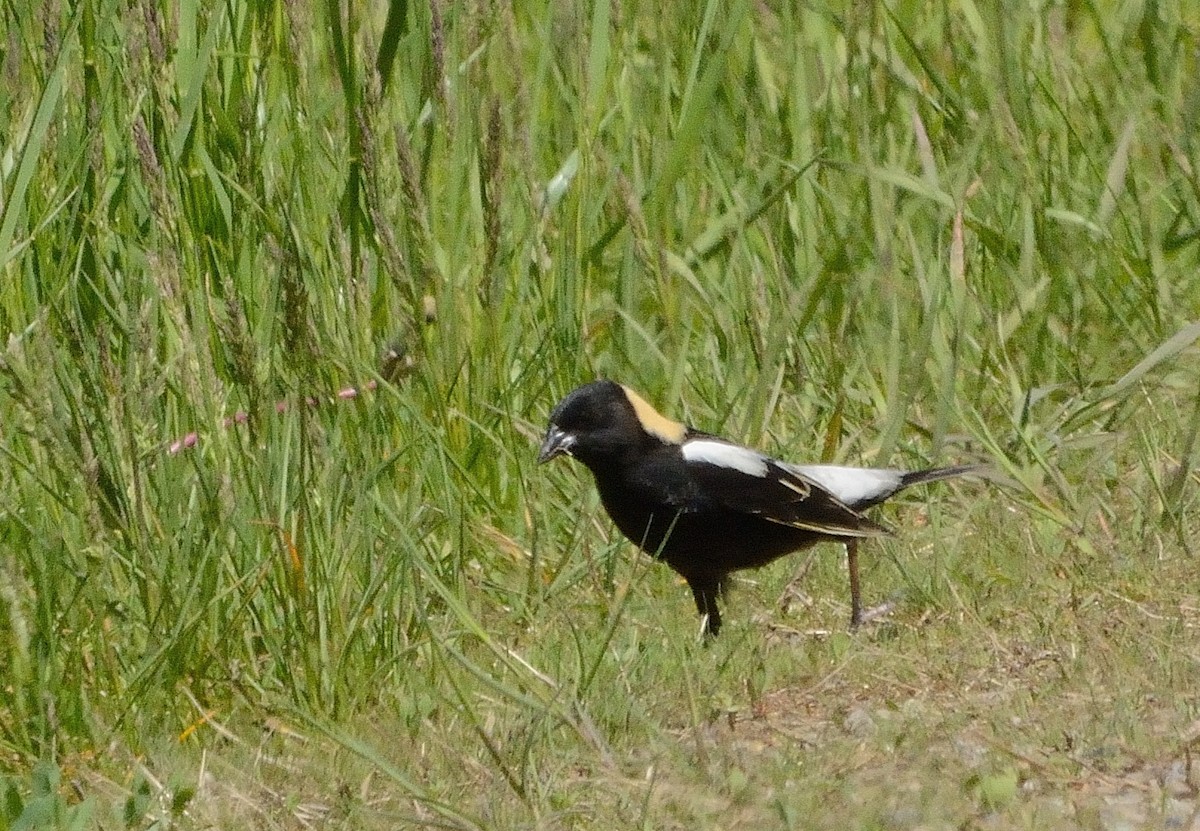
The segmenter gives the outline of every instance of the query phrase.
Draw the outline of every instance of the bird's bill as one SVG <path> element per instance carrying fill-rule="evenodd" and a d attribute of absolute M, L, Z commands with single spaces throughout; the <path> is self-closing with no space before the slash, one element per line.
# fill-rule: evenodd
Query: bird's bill
<path fill-rule="evenodd" d="M 549 461 L 561 455 L 570 454 L 571 447 L 575 442 L 575 437 L 555 425 L 551 425 L 547 431 L 545 438 L 541 446 L 537 461 L 541 464 Z"/>

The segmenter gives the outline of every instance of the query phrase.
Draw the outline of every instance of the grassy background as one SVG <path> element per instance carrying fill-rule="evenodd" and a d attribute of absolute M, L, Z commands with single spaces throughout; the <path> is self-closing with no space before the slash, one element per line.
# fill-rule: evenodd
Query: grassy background
<path fill-rule="evenodd" d="M 953 3 L 523 3 L 337 4 L 83 0 L 3 5 L 0 56 L 0 757 L 3 827 L 613 827 L 1056 828 L 1199 822 L 1190 752 L 1200 714 L 1200 567 L 1196 559 L 1200 214 L 1200 16 L 1186 4 L 1147 2 Z M 830 547 L 743 576 L 730 600 L 726 635 L 705 648 L 684 586 L 617 538 L 579 465 L 534 466 L 537 437 L 558 397 L 599 374 L 631 384 L 668 413 L 793 459 L 905 465 L 988 459 L 1005 482 L 935 486 L 883 512 L 904 535 L 868 548 L 867 599 L 898 601 L 890 621 L 851 638 L 840 555 Z"/>

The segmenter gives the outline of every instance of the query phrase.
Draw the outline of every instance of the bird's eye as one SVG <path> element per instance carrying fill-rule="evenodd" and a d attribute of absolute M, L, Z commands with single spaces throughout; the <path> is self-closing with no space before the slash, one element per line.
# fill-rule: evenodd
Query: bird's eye
<path fill-rule="evenodd" d="M 597 430 L 603 426 L 602 420 L 596 412 L 590 409 L 565 414 L 558 421 L 558 426 L 565 431 L 570 433 L 587 432 Z"/>

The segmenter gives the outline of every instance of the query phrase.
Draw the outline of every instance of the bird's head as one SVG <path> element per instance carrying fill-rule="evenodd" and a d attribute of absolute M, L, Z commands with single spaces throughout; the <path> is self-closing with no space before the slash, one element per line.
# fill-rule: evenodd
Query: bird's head
<path fill-rule="evenodd" d="M 577 458 L 593 470 L 628 453 L 639 451 L 648 443 L 656 442 L 680 444 L 687 434 L 686 426 L 662 416 L 632 390 L 610 380 L 598 380 L 575 389 L 554 407 L 538 459 L 540 464 L 564 454 Z"/>

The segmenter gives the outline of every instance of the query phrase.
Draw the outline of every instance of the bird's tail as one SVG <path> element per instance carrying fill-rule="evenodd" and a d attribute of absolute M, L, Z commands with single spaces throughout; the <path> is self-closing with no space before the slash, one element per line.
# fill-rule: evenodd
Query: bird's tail
<path fill-rule="evenodd" d="M 957 465 L 904 473 L 901 477 L 901 487 L 905 488 L 914 485 L 967 475 L 978 475 L 986 469 L 986 465 Z"/>

